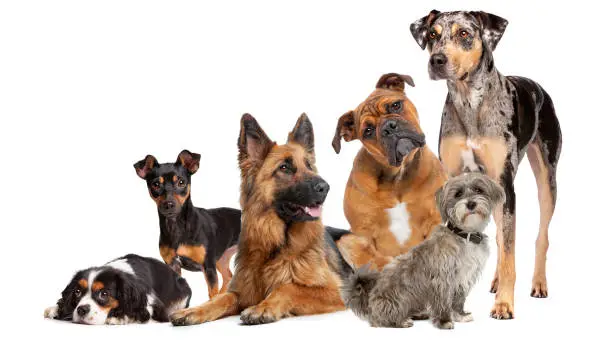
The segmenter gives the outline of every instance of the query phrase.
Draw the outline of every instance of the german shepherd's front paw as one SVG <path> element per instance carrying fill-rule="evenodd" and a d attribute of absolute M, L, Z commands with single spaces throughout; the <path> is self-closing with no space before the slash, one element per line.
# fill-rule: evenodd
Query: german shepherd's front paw
<path fill-rule="evenodd" d="M 216 318 L 211 312 L 200 307 L 196 307 L 192 308 L 184 309 L 176 311 L 170 315 L 169 319 L 174 326 L 186 326 L 199 324 L 215 320 Z"/>
<path fill-rule="evenodd" d="M 265 324 L 275 322 L 279 320 L 285 316 L 279 310 L 269 306 L 265 304 L 260 304 L 258 305 L 252 306 L 242 311 L 240 319 L 246 325 L 252 325 Z"/>
<path fill-rule="evenodd" d="M 511 304 L 506 302 L 500 301 L 501 302 L 496 302 L 493 307 L 490 314 L 492 318 L 503 320 L 508 319 L 513 319 L 514 317 L 513 308 Z"/>

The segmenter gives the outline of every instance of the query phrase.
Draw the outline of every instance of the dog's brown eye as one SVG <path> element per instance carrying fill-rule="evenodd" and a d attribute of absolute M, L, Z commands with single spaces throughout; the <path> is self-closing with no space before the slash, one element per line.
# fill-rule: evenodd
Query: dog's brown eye
<path fill-rule="evenodd" d="M 288 164 L 284 163 L 279 166 L 279 170 L 285 173 L 291 173 L 292 171 Z"/>
<path fill-rule="evenodd" d="M 182 179 L 179 179 L 178 184 L 178 186 L 182 188 L 183 187 L 185 187 L 186 183 L 184 179 L 180 178 Z"/>
<path fill-rule="evenodd" d="M 483 192 L 484 192 L 482 188 L 478 187 L 475 187 L 474 190 L 475 193 L 479 194 L 483 194 Z"/>
<path fill-rule="evenodd" d="M 433 31 L 432 30 L 429 34 L 429 38 L 432 39 L 436 39 L 438 35 L 437 32 Z"/>
<path fill-rule="evenodd" d="M 160 182 L 158 181 L 156 181 L 152 183 L 152 187 L 155 189 L 159 189 L 160 185 Z"/>
<path fill-rule="evenodd" d="M 108 293 L 107 291 L 103 291 L 99 293 L 99 296 L 101 300 L 106 300 L 108 297 Z"/>
<path fill-rule="evenodd" d="M 74 292 L 73 292 L 76 297 L 80 297 L 82 293 L 80 289 L 75 289 Z"/>
<path fill-rule="evenodd" d="M 465 39 L 466 38 L 470 35 L 469 34 L 466 30 L 461 30 L 460 33 L 460 37 Z"/>
<path fill-rule="evenodd" d="M 401 101 L 398 101 L 394 102 L 389 106 L 388 111 L 391 113 L 398 113 L 401 111 L 402 107 L 402 103 Z"/>
<path fill-rule="evenodd" d="M 463 190 L 459 189 L 461 190 L 457 190 L 455 193 L 455 198 L 459 198 L 463 196 Z"/>
<path fill-rule="evenodd" d="M 364 138 L 369 138 L 373 135 L 374 131 L 374 128 L 372 127 L 366 127 L 363 134 Z"/>

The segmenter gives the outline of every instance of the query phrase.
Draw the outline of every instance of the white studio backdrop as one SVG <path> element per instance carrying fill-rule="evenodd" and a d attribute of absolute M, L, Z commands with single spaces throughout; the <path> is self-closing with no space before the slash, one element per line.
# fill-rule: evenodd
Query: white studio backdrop
<path fill-rule="evenodd" d="M 119 1 L 5 1 L 0 3 L 0 129 L 2 241 L 2 334 L 16 338 L 81 340 L 238 339 L 342 340 L 444 338 L 507 340 L 581 336 L 600 340 L 611 302 L 608 295 L 610 222 L 607 218 L 610 114 L 608 21 L 597 3 L 453 1 L 414 2 L 410 1 L 209 2 Z M 74 272 L 131 252 L 159 258 L 157 244 L 159 231 L 156 210 L 143 181 L 137 177 L 131 165 L 151 153 L 161 162 L 174 161 L 183 148 L 203 154 L 200 170 L 192 177 L 192 200 L 198 207 L 238 206 L 239 178 L 236 143 L 240 117 L 245 111 L 255 116 L 271 138 L 282 143 L 301 112 L 307 112 L 315 127 L 317 168 L 332 187 L 324 207 L 324 224 L 348 229 L 342 208 L 344 187 L 360 142 L 345 143 L 339 156 L 334 153 L 331 142 L 338 117 L 364 100 L 384 72 L 411 74 L 417 86 L 406 91 L 418 110 L 430 148 L 436 152 L 441 113 L 446 93 L 446 83 L 427 79 L 427 52 L 421 51 L 409 32 L 409 24 L 432 10 L 484 10 L 509 19 L 509 25 L 494 54 L 497 68 L 504 74 L 527 76 L 539 82 L 552 96 L 563 131 L 564 145 L 558 173 L 558 205 L 551 225 L 548 273 L 550 298 L 542 300 L 529 297 L 539 216 L 536 183 L 525 159 L 516 178 L 517 222 L 515 320 L 499 322 L 487 317 L 495 296 L 487 293 L 495 266 L 495 242 L 487 268 L 466 304 L 476 317 L 474 323 L 458 324 L 453 332 L 441 332 L 425 321 L 408 330 L 373 329 L 349 312 L 290 319 L 260 327 L 241 327 L 237 317 L 190 328 L 172 328 L 168 323 L 114 327 L 90 327 L 43 320 L 43 309 L 54 303 Z M 203 274 L 184 272 L 194 292 L 193 306 L 208 299 Z M 493 223 L 486 231 L 494 238 Z"/>

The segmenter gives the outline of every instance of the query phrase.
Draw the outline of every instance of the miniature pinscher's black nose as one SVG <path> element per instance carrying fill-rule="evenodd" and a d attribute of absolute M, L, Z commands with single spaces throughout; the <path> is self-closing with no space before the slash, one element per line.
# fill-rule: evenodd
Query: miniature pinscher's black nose
<path fill-rule="evenodd" d="M 477 204 L 475 203 L 477 202 L 472 201 L 468 201 L 468 203 L 466 205 L 467 209 L 472 210 L 474 210 L 475 209 Z"/>
<path fill-rule="evenodd" d="M 433 66 L 438 66 L 445 65 L 447 62 L 447 57 L 442 53 L 436 53 L 430 57 L 430 64 Z"/>
<path fill-rule="evenodd" d="M 395 133 L 398 127 L 398 124 L 396 120 L 386 120 L 388 121 L 384 122 L 381 128 L 383 136 L 387 136 L 391 135 Z"/>
<path fill-rule="evenodd" d="M 320 180 L 315 181 L 313 187 L 316 192 L 321 194 L 326 195 L 330 188 L 329 184 L 325 181 L 322 179 L 318 179 Z"/>
<path fill-rule="evenodd" d="M 166 201 L 162 203 L 162 205 L 163 209 L 168 210 L 174 209 L 175 205 L 176 204 L 172 201 Z"/>
<path fill-rule="evenodd" d="M 90 312 L 90 306 L 88 303 L 87 305 L 83 305 L 78 307 L 77 310 L 77 314 L 82 317 L 86 315 Z"/>

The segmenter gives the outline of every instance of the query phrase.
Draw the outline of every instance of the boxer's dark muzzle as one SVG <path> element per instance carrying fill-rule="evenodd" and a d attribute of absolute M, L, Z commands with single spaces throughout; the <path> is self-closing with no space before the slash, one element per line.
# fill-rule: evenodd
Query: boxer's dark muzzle
<path fill-rule="evenodd" d="M 395 167 L 399 167 L 403 160 L 403 158 L 416 148 L 423 147 L 425 144 L 425 136 L 421 133 L 417 132 L 407 121 L 396 118 L 392 118 L 384 121 L 380 128 L 380 132 L 381 142 L 387 156 L 389 164 Z"/>

